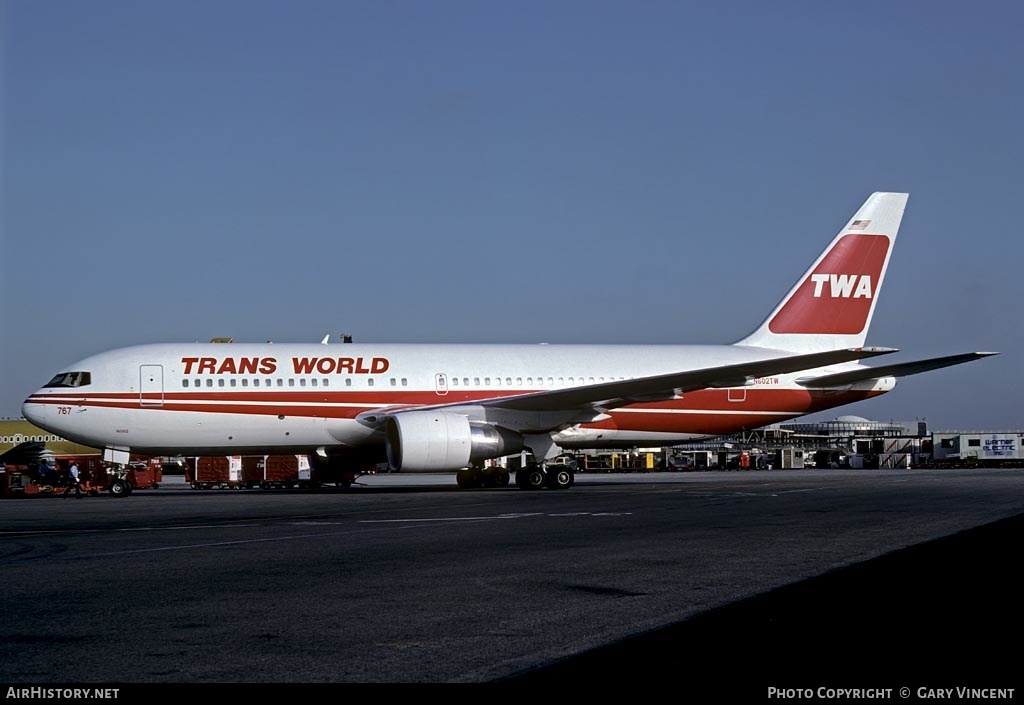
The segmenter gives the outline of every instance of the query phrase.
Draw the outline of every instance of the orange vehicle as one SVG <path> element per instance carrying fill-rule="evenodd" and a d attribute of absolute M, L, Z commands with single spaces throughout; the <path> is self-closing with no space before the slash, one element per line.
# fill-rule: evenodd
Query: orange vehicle
<path fill-rule="evenodd" d="M 153 458 L 146 460 L 133 460 L 120 473 L 101 462 L 99 456 L 80 457 L 63 457 L 57 459 L 58 472 L 63 477 L 67 477 L 67 470 L 73 460 L 78 462 L 81 491 L 93 496 L 107 490 L 112 496 L 121 497 L 129 495 L 136 489 L 158 488 L 162 478 L 162 466 L 160 458 Z"/>
<path fill-rule="evenodd" d="M 0 465 L 0 497 L 23 497 L 39 495 L 61 495 L 74 489 L 70 479 L 70 467 L 74 462 L 79 466 L 79 491 L 93 497 L 106 490 L 114 497 L 128 496 L 136 489 L 158 488 L 162 478 L 162 464 L 160 458 L 145 460 L 134 460 L 126 467 L 119 471 L 103 463 L 98 455 L 80 456 L 57 456 L 54 464 L 41 466 L 48 468 L 45 472 L 35 466 L 19 465 Z"/>

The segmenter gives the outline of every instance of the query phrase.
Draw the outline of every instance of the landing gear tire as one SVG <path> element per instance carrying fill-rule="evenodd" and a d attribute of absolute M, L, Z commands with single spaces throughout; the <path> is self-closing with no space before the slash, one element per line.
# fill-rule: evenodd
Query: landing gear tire
<path fill-rule="evenodd" d="M 518 488 L 523 490 L 528 489 L 526 485 L 527 474 L 527 470 L 523 468 L 516 471 L 515 476 L 515 483 Z"/>
<path fill-rule="evenodd" d="M 478 486 L 489 488 L 494 488 L 507 487 L 510 480 L 510 476 L 507 470 L 496 466 L 477 469 Z"/>
<path fill-rule="evenodd" d="M 457 472 L 456 479 L 458 486 L 463 489 L 468 489 L 480 487 L 482 483 L 479 471 L 475 468 L 465 468 Z"/>
<path fill-rule="evenodd" d="M 561 469 L 551 470 L 549 469 L 547 481 L 550 488 L 555 489 L 569 489 L 574 483 L 574 475 L 569 469 Z"/>
<path fill-rule="evenodd" d="M 109 489 L 110 494 L 115 497 L 122 497 L 127 496 L 130 492 L 130 484 L 123 480 L 115 480 L 111 485 Z"/>
<path fill-rule="evenodd" d="M 544 470 L 539 466 L 533 465 L 517 472 L 517 484 L 521 489 L 532 490 L 537 490 L 541 489 L 545 486 L 547 476 Z"/>

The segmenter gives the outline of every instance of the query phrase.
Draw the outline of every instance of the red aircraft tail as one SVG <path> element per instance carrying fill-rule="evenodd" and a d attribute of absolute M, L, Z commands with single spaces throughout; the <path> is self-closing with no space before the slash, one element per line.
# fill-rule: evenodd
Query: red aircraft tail
<path fill-rule="evenodd" d="M 873 193 L 756 331 L 735 344 L 804 352 L 810 352 L 863 346 L 909 194 L 897 193 Z"/>

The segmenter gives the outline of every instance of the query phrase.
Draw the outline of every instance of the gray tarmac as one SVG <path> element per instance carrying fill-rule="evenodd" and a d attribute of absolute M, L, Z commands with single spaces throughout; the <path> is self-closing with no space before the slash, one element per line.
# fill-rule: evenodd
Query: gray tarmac
<path fill-rule="evenodd" d="M 349 490 L 191 490 L 180 477 L 168 477 L 161 489 L 137 491 L 128 497 L 37 497 L 0 503 L 0 683 L 510 683 L 556 672 L 560 663 L 584 663 L 587 654 L 721 611 L 729 606 L 918 545 L 1024 513 L 1024 470 L 925 470 L 580 474 L 569 491 L 458 490 L 451 475 L 371 475 Z M 851 637 L 824 627 L 846 607 L 838 602 L 816 606 L 814 650 Z M 942 609 L 953 615 L 971 604 L 950 594 Z M 743 620 L 731 625 L 736 654 L 743 654 Z M 884 586 L 892 599 L 913 600 L 902 585 Z"/>

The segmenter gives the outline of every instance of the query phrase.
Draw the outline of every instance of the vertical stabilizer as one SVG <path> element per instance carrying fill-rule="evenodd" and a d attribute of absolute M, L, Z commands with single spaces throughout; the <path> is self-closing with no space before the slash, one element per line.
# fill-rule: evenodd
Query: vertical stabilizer
<path fill-rule="evenodd" d="M 863 346 L 902 218 L 908 197 L 906 193 L 873 193 L 754 333 L 735 344 L 804 352 L 810 352 Z"/>

